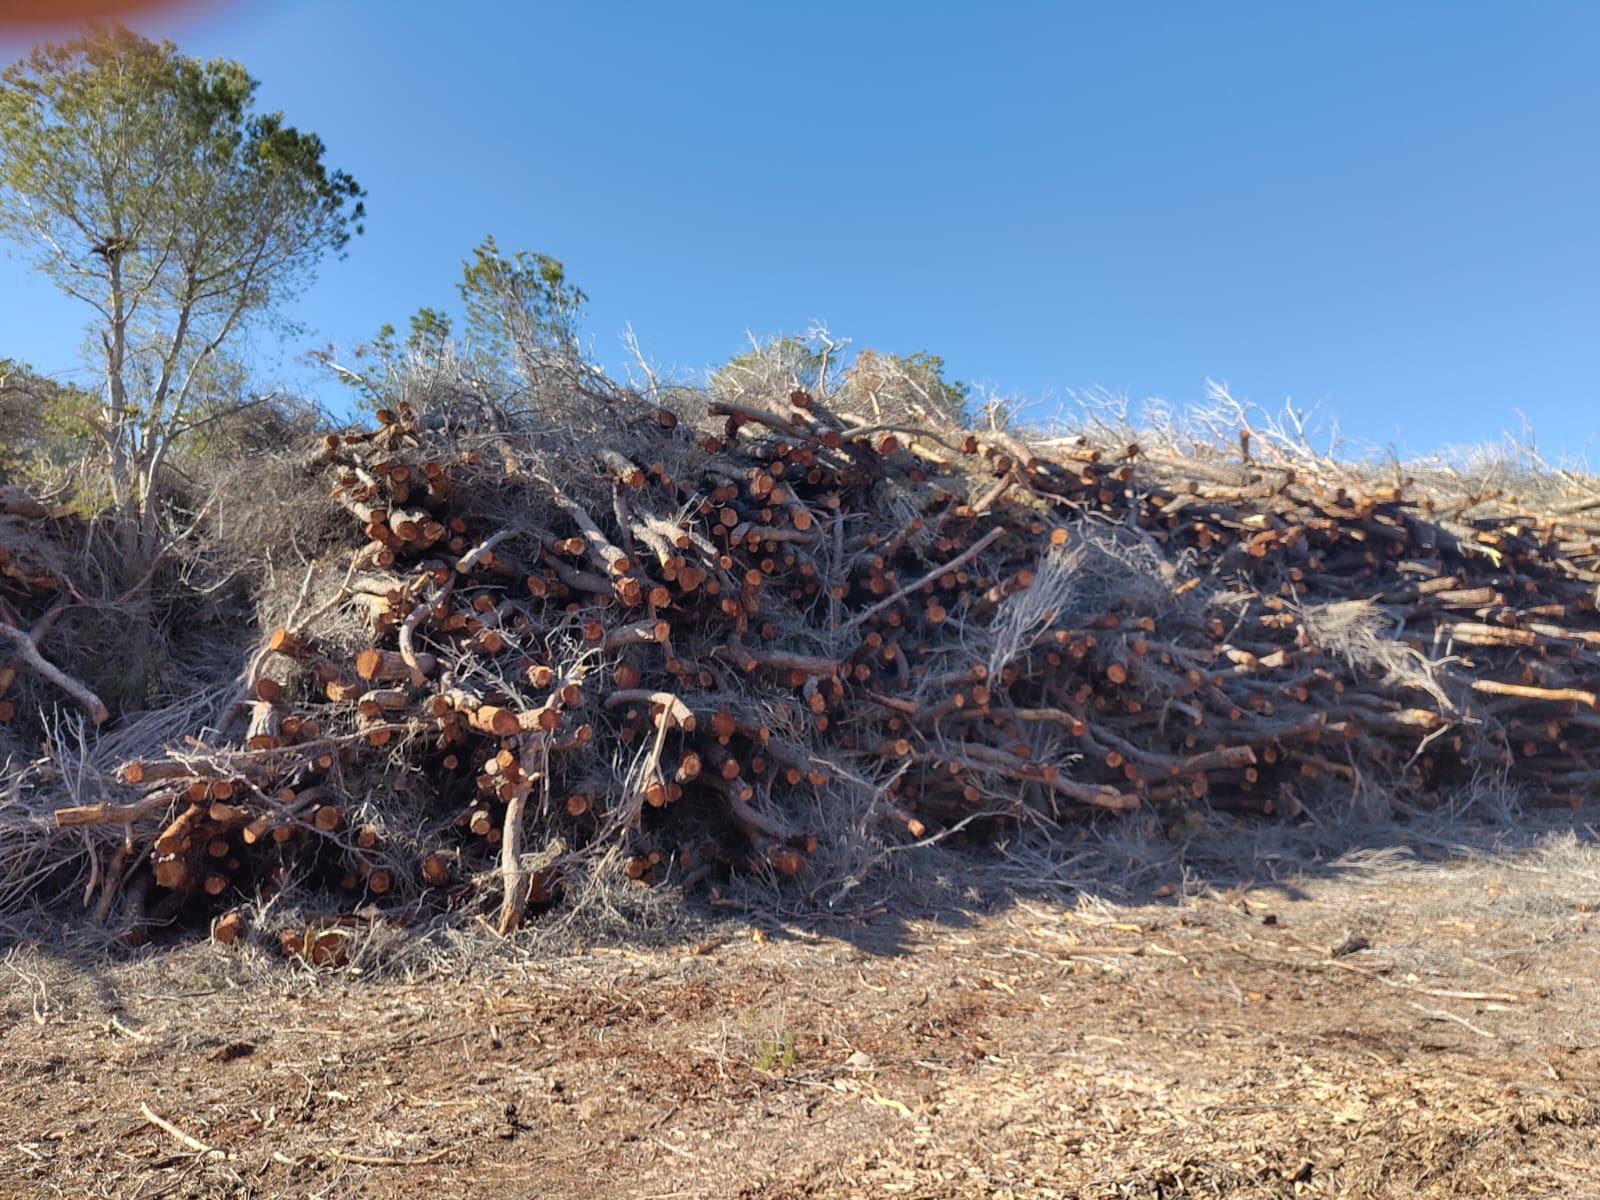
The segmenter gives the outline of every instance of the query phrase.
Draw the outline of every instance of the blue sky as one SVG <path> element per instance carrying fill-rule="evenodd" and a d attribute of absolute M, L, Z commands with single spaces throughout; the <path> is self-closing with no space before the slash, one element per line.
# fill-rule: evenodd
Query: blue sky
<path fill-rule="evenodd" d="M 462 260 L 483 237 L 556 256 L 591 298 L 584 327 L 600 361 L 620 366 L 629 323 L 652 358 L 689 374 L 726 359 L 755 335 L 802 331 L 816 319 L 861 347 L 941 353 L 954 375 L 1045 406 L 1092 386 L 1181 405 L 1201 401 L 1207 376 L 1263 406 L 1320 404 L 1353 440 L 1415 452 L 1495 438 L 1529 418 L 1551 456 L 1589 447 L 1600 383 L 1600 3 L 991 3 L 412 3 L 405 0 L 215 0 L 133 21 L 200 57 L 236 57 L 262 82 L 261 102 L 324 136 L 330 159 L 368 187 L 370 221 L 344 261 L 328 262 L 292 314 L 313 331 L 298 343 L 260 346 L 261 369 L 304 384 L 297 356 L 310 344 L 352 344 L 424 305 L 451 306 Z M 0 350 L 64 372 L 75 364 L 84 316 L 9 258 L 0 262 Z M 0 32 L 0 59 L 17 58 L 28 42 Z"/>

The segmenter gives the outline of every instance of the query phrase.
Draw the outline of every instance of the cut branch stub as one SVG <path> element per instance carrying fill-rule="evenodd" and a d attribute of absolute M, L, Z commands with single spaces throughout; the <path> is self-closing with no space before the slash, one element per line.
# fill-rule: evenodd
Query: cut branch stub
<path fill-rule="evenodd" d="M 317 657 L 318 653 L 313 640 L 280 627 L 274 630 L 268 641 L 268 649 L 273 652 L 295 660 L 306 661 Z"/>
<path fill-rule="evenodd" d="M 412 668 L 400 652 L 368 648 L 359 654 L 356 661 L 356 669 L 361 678 L 368 681 L 405 680 L 412 678 Z M 426 676 L 432 675 L 438 668 L 438 658 L 430 653 L 419 653 L 415 655 L 417 671 Z"/>
<path fill-rule="evenodd" d="M 468 714 L 468 722 L 476 729 L 502 737 L 511 735 L 520 731 L 522 727 L 519 715 L 510 709 L 494 705 L 483 704 L 477 707 Z"/>

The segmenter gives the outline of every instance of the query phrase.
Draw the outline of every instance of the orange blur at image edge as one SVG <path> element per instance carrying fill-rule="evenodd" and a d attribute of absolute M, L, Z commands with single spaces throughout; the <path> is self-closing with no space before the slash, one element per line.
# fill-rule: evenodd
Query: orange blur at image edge
<path fill-rule="evenodd" d="M 0 26 L 19 25 L 39 27 L 69 25 L 85 21 L 118 19 L 154 12 L 198 7 L 194 3 L 183 0 L 0 0 Z"/>

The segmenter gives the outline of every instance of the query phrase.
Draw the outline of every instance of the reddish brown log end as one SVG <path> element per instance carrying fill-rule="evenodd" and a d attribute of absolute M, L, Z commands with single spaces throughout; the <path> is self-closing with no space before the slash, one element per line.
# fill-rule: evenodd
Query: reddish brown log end
<path fill-rule="evenodd" d="M 211 933 L 212 939 L 220 944 L 231 945 L 239 943 L 246 935 L 248 928 L 244 915 L 237 911 L 231 911 L 218 917 L 212 924 Z"/>

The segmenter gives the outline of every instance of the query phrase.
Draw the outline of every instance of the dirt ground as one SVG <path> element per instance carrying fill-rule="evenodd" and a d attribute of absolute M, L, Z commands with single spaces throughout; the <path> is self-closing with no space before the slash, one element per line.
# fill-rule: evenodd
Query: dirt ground
<path fill-rule="evenodd" d="M 206 944 L 160 949 L 137 962 L 86 968 L 46 944 L 14 945 L 0 962 L 0 1197 L 747 1197 L 1600 1196 L 1600 837 L 1575 820 L 1507 850 L 1397 837 L 1306 868 L 1266 854 L 1238 878 L 1204 881 L 1185 869 L 1149 876 L 1143 892 L 1059 889 L 900 919 L 886 909 L 810 924 L 739 913 L 659 949 L 597 946 L 549 960 L 503 955 L 457 974 L 435 971 L 415 981 L 275 966 Z"/>

